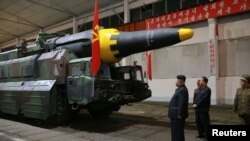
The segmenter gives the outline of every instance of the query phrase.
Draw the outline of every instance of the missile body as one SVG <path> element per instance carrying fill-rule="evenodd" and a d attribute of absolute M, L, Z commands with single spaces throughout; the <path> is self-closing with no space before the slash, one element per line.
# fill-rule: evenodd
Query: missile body
<path fill-rule="evenodd" d="M 142 31 L 130 32 L 120 32 L 115 29 L 101 29 L 99 33 L 100 33 L 99 37 L 101 54 L 101 59 L 105 62 L 109 64 L 119 62 L 123 58 L 132 54 L 148 51 L 165 47 L 175 44 L 188 39 L 193 36 L 193 32 L 191 29 L 181 28 L 180 29 L 176 28 L 164 28 L 162 29 L 146 30 Z M 61 37 L 53 40 L 53 42 L 57 46 L 68 49 L 76 54 L 80 58 L 87 57 L 91 56 L 92 32 L 93 31 L 87 31 L 63 37 Z"/>

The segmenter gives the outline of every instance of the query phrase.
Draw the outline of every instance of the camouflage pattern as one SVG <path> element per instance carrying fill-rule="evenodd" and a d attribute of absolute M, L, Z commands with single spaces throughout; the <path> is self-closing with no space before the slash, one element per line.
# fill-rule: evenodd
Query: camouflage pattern
<path fill-rule="evenodd" d="M 67 91 L 69 102 L 70 104 L 77 103 L 81 105 L 86 105 L 93 101 L 94 89 L 94 79 L 95 78 L 91 77 L 90 59 L 74 59 L 76 60 L 71 60 L 69 63 L 68 69 L 67 86 Z"/>
<path fill-rule="evenodd" d="M 66 79 L 65 73 L 66 73 L 67 54 L 67 50 L 62 50 L 58 51 L 50 52 L 39 55 L 34 55 L 21 58 L 4 61 L 0 62 L 0 111 L 5 113 L 16 114 L 22 114 L 27 117 L 42 119 L 47 119 L 51 115 L 56 113 L 56 97 L 55 92 L 56 83 L 60 85 L 60 81 Z M 4 56 L 8 55 L 13 56 L 13 53 L 5 53 Z"/>
<path fill-rule="evenodd" d="M 0 54 L 0 61 L 5 61 L 18 58 L 18 50 L 16 49 L 8 51 L 1 53 Z"/>
<path fill-rule="evenodd" d="M 58 114 L 59 109 L 58 104 L 58 96 L 60 96 L 61 91 L 66 91 L 66 96 L 67 102 L 72 109 L 78 109 L 84 107 L 91 109 L 102 109 L 104 107 L 110 111 L 117 109 L 121 105 L 143 100 L 151 96 L 151 91 L 148 90 L 148 85 L 142 81 L 138 81 L 132 75 L 137 73 L 130 70 L 132 68 L 136 68 L 135 66 L 117 67 L 112 66 L 113 71 L 117 73 L 112 75 L 110 71 L 110 66 L 102 62 L 101 64 L 101 68 L 96 78 L 91 76 L 91 58 L 75 58 L 75 56 L 66 49 L 62 49 L 60 50 L 56 50 L 39 54 L 25 56 L 24 53 L 20 59 L 20 54 L 19 50 L 15 50 L 6 52 L 0 54 L 1 61 L 0 62 L 0 111 L 2 112 L 16 115 L 21 114 L 28 117 L 45 120 Z M 132 77 L 128 80 L 116 76 L 124 76 L 124 73 L 129 73 Z M 38 49 L 30 49 L 32 47 L 28 47 L 26 53 L 35 51 Z M 143 90 L 143 92 L 139 93 L 141 91 L 136 92 L 136 90 Z M 140 71 L 141 71 L 141 67 L 138 66 Z M 112 112 L 108 112 L 109 115 Z"/>
<path fill-rule="evenodd" d="M 250 115 L 250 88 L 238 88 L 236 94 L 234 102 L 234 111 L 239 115 Z"/>

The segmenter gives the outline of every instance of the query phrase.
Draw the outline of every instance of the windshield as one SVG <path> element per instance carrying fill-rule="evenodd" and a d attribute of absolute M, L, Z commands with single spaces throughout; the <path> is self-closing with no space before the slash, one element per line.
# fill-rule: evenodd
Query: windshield
<path fill-rule="evenodd" d="M 136 70 L 136 80 L 143 81 L 143 78 L 141 70 Z"/>
<path fill-rule="evenodd" d="M 110 71 L 109 66 L 105 65 L 107 64 L 101 63 L 101 65 L 98 73 L 96 77 L 97 78 L 110 79 Z M 88 76 L 92 77 L 91 70 L 91 62 L 86 62 L 85 71 L 85 75 Z"/>
<path fill-rule="evenodd" d="M 84 75 L 85 76 L 92 77 L 91 68 L 91 62 L 89 61 L 81 61 L 79 62 L 75 62 L 70 64 L 69 67 L 69 75 L 78 76 Z M 102 62 L 98 73 L 96 77 L 96 78 L 109 79 L 110 79 L 110 71 L 109 66 L 108 66 L 103 63 Z"/>
<path fill-rule="evenodd" d="M 111 78 L 115 80 L 125 80 L 132 81 L 130 80 L 144 81 L 143 74 L 142 75 L 142 70 L 141 66 L 119 66 L 121 67 L 110 66 L 110 70 Z"/>

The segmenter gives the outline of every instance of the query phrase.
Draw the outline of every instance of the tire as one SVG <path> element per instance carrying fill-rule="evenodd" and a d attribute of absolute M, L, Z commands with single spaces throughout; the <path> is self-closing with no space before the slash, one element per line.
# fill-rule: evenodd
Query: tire
<path fill-rule="evenodd" d="M 88 109 L 88 111 L 94 118 L 99 119 L 106 119 L 112 114 L 113 110 L 108 108 L 107 109 L 97 110 L 92 109 Z"/>
<path fill-rule="evenodd" d="M 72 114 L 72 113 L 69 103 L 68 105 L 68 100 L 67 95 L 64 89 L 59 87 L 58 88 L 53 90 L 53 93 L 56 93 L 56 101 L 57 105 L 56 103 L 57 108 L 56 108 L 57 110 L 56 115 L 54 115 L 50 117 L 49 118 L 47 122 L 50 125 L 60 125 L 65 123 L 70 120 L 70 118 Z"/>
<path fill-rule="evenodd" d="M 69 121 L 70 118 L 72 113 L 70 106 L 68 103 L 68 100 L 67 95 L 64 89 L 60 89 L 59 87 L 59 92 L 57 98 L 57 120 L 58 124 L 62 124 L 68 121 Z"/>
<path fill-rule="evenodd" d="M 116 112 L 120 110 L 121 106 L 120 105 L 116 105 L 115 107 L 114 105 L 113 111 L 117 111 Z"/>

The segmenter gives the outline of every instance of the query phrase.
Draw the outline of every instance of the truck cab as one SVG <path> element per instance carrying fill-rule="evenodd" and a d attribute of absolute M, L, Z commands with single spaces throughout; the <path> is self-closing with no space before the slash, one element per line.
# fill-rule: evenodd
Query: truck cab
<path fill-rule="evenodd" d="M 133 66 L 122 66 L 118 67 L 114 65 L 106 65 L 105 63 L 101 63 L 100 69 L 96 77 L 93 77 L 91 73 L 91 58 L 85 58 L 83 59 L 75 59 L 70 61 L 68 66 L 67 89 L 68 98 L 69 104 L 71 104 L 73 108 L 87 108 L 91 114 L 95 117 L 102 117 L 110 115 L 114 111 L 118 111 L 121 105 L 128 104 L 134 102 L 138 102 L 143 100 L 151 96 L 151 91 L 149 88 L 148 84 L 144 82 L 142 71 L 142 67 L 137 65 Z"/>

